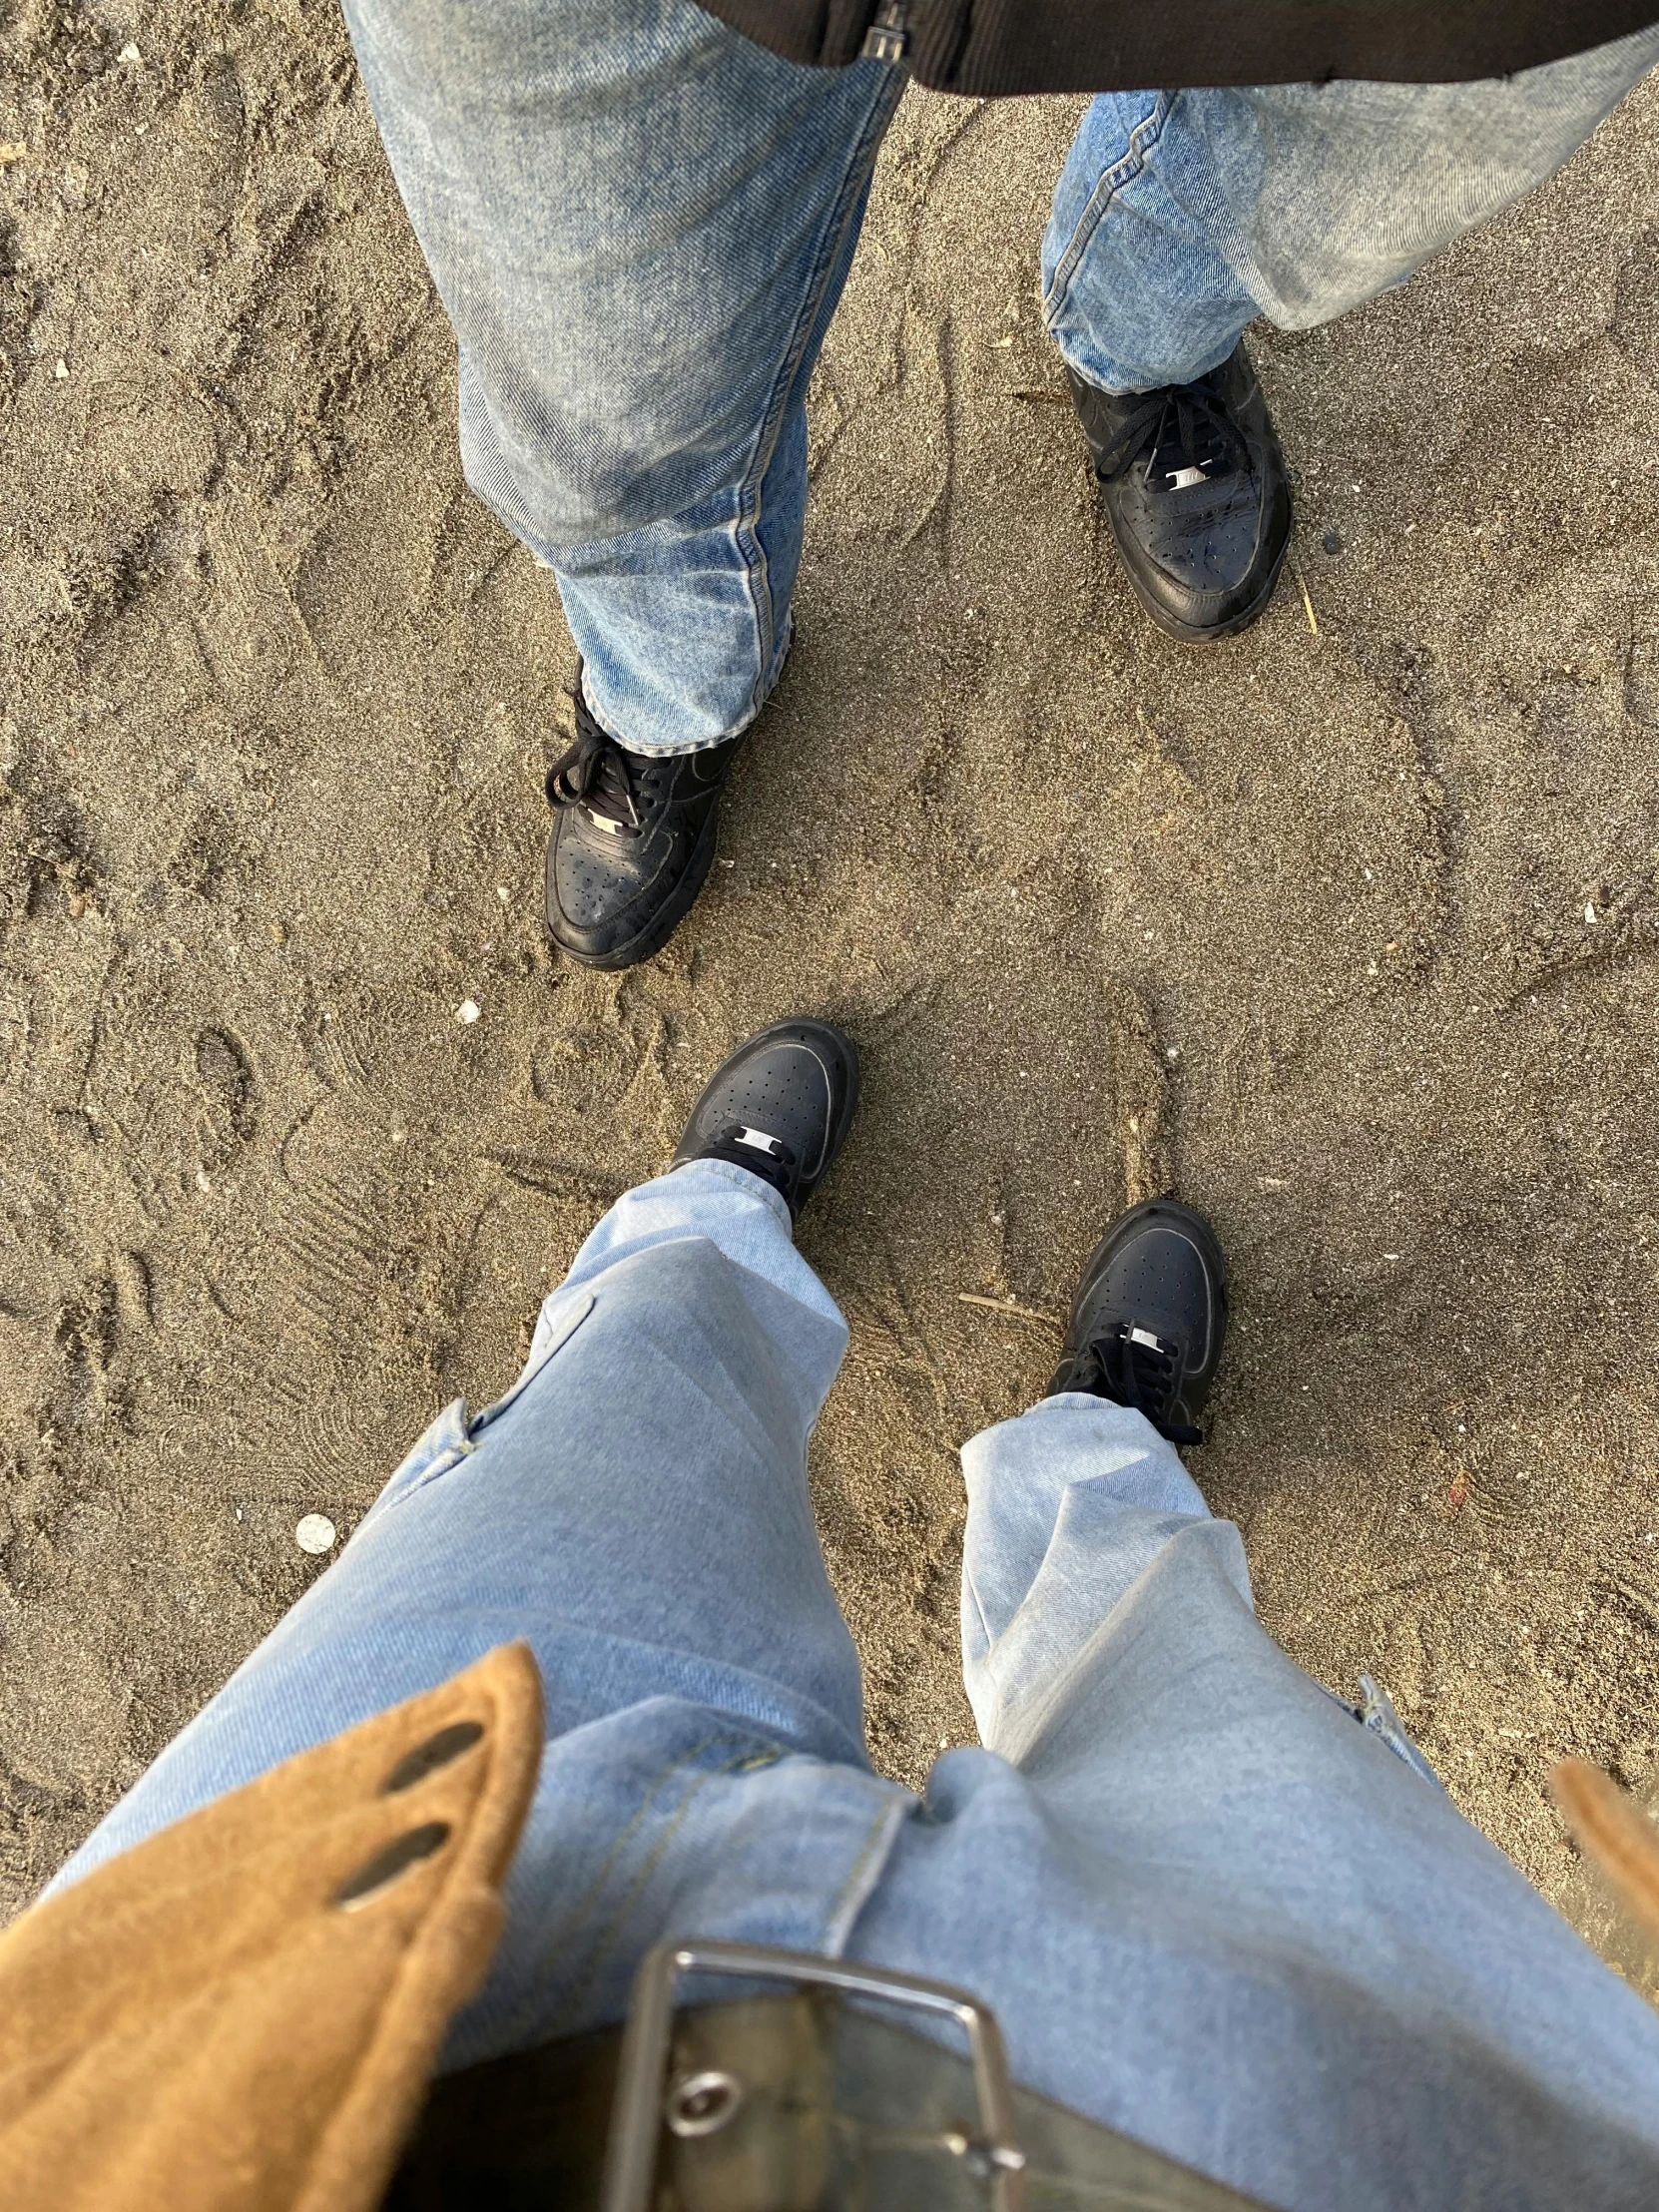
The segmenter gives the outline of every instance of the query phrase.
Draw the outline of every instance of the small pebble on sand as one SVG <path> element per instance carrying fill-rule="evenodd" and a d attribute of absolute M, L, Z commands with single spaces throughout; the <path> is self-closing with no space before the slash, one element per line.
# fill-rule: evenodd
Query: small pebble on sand
<path fill-rule="evenodd" d="M 324 1554 L 332 1548 L 336 1540 L 336 1530 L 332 1520 L 320 1513 L 312 1512 L 304 1515 L 297 1523 L 294 1532 L 296 1543 L 301 1550 L 314 1555 Z"/>
<path fill-rule="evenodd" d="M 474 1024 L 480 1017 L 482 1010 L 480 1006 L 475 1000 L 468 998 L 456 1009 L 455 1019 L 464 1025 Z"/>

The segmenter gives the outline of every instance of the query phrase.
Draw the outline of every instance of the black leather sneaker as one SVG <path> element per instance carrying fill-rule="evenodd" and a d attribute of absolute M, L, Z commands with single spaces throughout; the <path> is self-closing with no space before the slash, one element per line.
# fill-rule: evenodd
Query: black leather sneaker
<path fill-rule="evenodd" d="M 579 672 L 573 697 L 577 740 L 548 773 L 547 794 L 556 816 L 546 854 L 545 913 L 553 942 L 580 964 L 607 970 L 626 968 L 658 952 L 695 901 L 716 855 L 720 789 L 743 737 L 693 753 L 664 756 L 633 753 L 601 730 L 585 702 Z"/>
<path fill-rule="evenodd" d="M 1223 638 L 1242 630 L 1265 611 L 1289 547 L 1291 508 L 1283 458 L 1254 369 L 1242 341 L 1223 365 L 1195 382 L 1124 396 L 1109 395 L 1067 371 L 1118 548 L 1137 596 L 1160 629 L 1186 643 Z"/>
<path fill-rule="evenodd" d="M 1199 1214 L 1170 1200 L 1156 1200 L 1131 1208 L 1113 1223 L 1086 1265 L 1065 1341 L 1064 1354 L 1047 1392 L 1086 1391 L 1143 1412 L 1161 1435 L 1175 1444 L 1196 1444 L 1204 1440 L 1196 1422 L 1214 1381 L 1227 1331 L 1228 1303 L 1224 1263 L 1214 1232 Z"/>
<path fill-rule="evenodd" d="M 855 1112 L 859 1080 L 858 1054 L 849 1036 L 828 1024 L 802 1016 L 773 1025 L 743 1044 L 718 1070 L 696 1102 L 673 1161 L 675 1167 L 703 1159 L 722 1159 L 750 1170 L 782 1193 L 795 1219 L 841 1149 Z"/>

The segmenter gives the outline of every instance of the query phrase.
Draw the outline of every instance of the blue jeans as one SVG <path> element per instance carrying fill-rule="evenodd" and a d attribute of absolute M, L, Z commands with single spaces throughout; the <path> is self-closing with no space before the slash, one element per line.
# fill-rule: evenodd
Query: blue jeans
<path fill-rule="evenodd" d="M 639 752 L 693 751 L 742 730 L 765 702 L 786 656 L 807 499 L 806 390 L 855 245 L 875 155 L 903 83 L 901 72 L 871 60 L 837 73 L 797 68 L 746 42 L 685 0 L 345 0 L 354 42 L 400 189 L 460 342 L 460 436 L 468 481 L 514 533 L 554 570 L 598 722 Z M 1406 277 L 1421 261 L 1552 174 L 1659 55 L 1659 29 L 1502 82 L 1450 87 L 1333 86 L 1110 94 L 1088 109 L 1060 181 L 1043 250 L 1044 312 L 1062 355 L 1087 379 L 1119 391 L 1184 381 L 1219 363 L 1258 313 L 1291 328 L 1323 322 Z"/>
<path fill-rule="evenodd" d="M 922 1801 L 872 1773 L 863 1751 L 859 1670 L 816 1541 L 806 1479 L 807 1442 L 846 1343 L 840 1315 L 794 1247 L 784 1202 L 740 1167 L 701 1162 L 628 1194 L 600 1224 L 543 1310 L 527 1368 L 503 1401 L 476 1416 L 452 1404 L 407 1456 L 338 1559 L 69 1863 L 61 1883 L 300 1749 L 446 1677 L 506 1637 L 530 1640 L 545 1679 L 549 1744 L 508 1892 L 508 1927 L 486 1987 L 456 2023 L 446 2061 L 454 2065 L 620 2017 L 645 1948 L 674 1933 L 847 1953 L 969 1985 L 998 2010 L 1020 2079 L 1278 2206 L 1315 2209 L 1648 2207 L 1659 2200 L 1659 2022 L 1426 1778 L 1291 1663 L 1256 1622 L 1239 1532 L 1212 1517 L 1176 1455 L 1139 1414 L 1078 1393 L 1053 1397 L 969 1441 L 962 1619 L 965 1678 L 984 1744 L 939 1758 Z"/>

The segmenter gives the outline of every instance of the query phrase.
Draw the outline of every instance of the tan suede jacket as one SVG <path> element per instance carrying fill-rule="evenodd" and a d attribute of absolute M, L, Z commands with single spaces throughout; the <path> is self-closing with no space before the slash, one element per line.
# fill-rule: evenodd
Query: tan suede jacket
<path fill-rule="evenodd" d="M 295 1758 L 129 1851 L 26 1914 L 0 1936 L 0 2204 L 14 2212 L 367 2212 L 378 2203 L 418 2108 L 448 2018 L 482 1981 L 503 1925 L 499 1892 L 531 1797 L 542 1744 L 540 1681 L 527 1646 L 503 1646 L 455 1679 Z"/>

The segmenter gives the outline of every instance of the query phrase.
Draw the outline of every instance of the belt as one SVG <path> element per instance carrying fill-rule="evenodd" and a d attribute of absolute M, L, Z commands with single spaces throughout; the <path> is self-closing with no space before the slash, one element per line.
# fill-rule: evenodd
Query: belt
<path fill-rule="evenodd" d="M 662 1944 L 643 1961 L 627 2026 L 553 2041 L 438 2079 L 381 2212 L 1253 2212 L 1252 2200 L 1010 2080 L 994 2016 L 967 1991 L 862 1963 L 727 1942 L 686 1941 Z M 680 1978 L 687 1974 L 735 1976 L 746 1991 L 725 2001 L 676 2004 Z M 966 2051 L 938 2039 L 942 2028 L 960 2031 Z"/>

